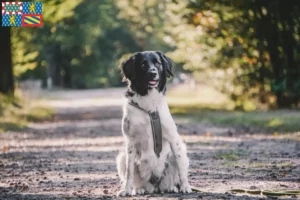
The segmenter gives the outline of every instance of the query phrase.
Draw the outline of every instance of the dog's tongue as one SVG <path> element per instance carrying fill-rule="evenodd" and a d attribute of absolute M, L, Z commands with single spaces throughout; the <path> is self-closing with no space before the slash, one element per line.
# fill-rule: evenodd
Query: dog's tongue
<path fill-rule="evenodd" d="M 157 81 L 150 81 L 148 82 L 152 85 L 155 85 Z"/>

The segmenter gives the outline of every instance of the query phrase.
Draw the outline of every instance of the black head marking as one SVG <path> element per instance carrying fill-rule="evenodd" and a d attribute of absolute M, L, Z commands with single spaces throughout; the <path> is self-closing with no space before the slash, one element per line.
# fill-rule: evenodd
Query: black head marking
<path fill-rule="evenodd" d="M 162 52 L 157 51 L 156 53 L 159 55 L 163 65 L 164 69 L 166 73 L 166 77 L 169 78 L 172 76 L 174 76 L 173 72 L 172 71 L 173 64 L 171 59 L 163 54 Z"/>
<path fill-rule="evenodd" d="M 122 63 L 119 67 L 123 76 L 123 81 L 127 81 L 129 89 L 126 94 L 126 97 L 131 97 L 136 94 L 143 96 L 147 95 L 149 90 L 156 89 L 164 94 L 166 90 L 166 86 L 167 78 L 173 77 L 172 68 L 172 63 L 171 59 L 166 56 L 161 52 L 149 51 L 139 52 L 132 55 L 129 59 Z"/>
<path fill-rule="evenodd" d="M 120 65 L 119 68 L 121 72 L 121 73 L 123 76 L 123 81 L 131 80 L 129 81 L 131 81 L 135 79 L 136 78 L 135 67 L 135 61 L 137 53 L 134 54 Z"/>

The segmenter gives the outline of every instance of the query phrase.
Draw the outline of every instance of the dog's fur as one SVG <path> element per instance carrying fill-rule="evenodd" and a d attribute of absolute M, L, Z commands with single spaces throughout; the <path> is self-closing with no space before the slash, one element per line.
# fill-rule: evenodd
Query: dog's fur
<path fill-rule="evenodd" d="M 177 128 L 171 115 L 164 95 L 166 90 L 166 79 L 172 76 L 172 61 L 161 52 L 148 51 L 136 53 L 120 65 L 120 69 L 124 77 L 128 82 L 128 89 L 126 95 L 128 101 L 124 105 L 123 111 L 122 130 L 125 139 L 126 149 L 117 156 L 117 165 L 118 173 L 122 183 L 122 187 L 118 194 L 120 196 L 148 193 L 153 193 L 154 191 L 167 192 L 179 192 L 188 193 L 192 191 L 188 182 L 188 170 L 189 160 L 186 153 L 186 147 L 177 131 Z M 158 158 L 155 153 L 150 119 L 147 113 L 129 104 L 129 102 L 136 104 L 139 107 L 149 112 L 159 111 L 162 129 L 162 150 Z"/>

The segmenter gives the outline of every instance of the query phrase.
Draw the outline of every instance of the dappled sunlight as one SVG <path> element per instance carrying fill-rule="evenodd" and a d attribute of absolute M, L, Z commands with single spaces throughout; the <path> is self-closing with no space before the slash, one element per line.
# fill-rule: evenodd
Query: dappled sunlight
<path fill-rule="evenodd" d="M 247 128 L 251 132 L 260 133 L 269 133 L 280 132 L 285 133 L 292 132 L 296 132 L 300 130 L 300 124 L 298 123 L 300 119 L 300 115 L 298 110 L 293 111 L 289 110 L 260 111 L 249 112 L 235 111 L 231 111 L 219 110 L 215 107 L 203 107 L 200 105 L 194 105 L 187 104 L 182 106 L 174 106 L 170 105 L 170 110 L 178 120 L 190 123 L 202 123 L 218 125 L 222 127 Z"/>
<path fill-rule="evenodd" d="M 57 145 L 49 146 L 36 145 L 38 146 L 24 146 L 22 143 L 15 146 L 12 144 L 8 144 L 8 146 L 10 150 L 11 153 L 18 153 L 25 152 L 29 151 L 38 153 L 38 152 L 42 153 L 47 152 L 58 152 L 63 149 L 70 152 L 75 151 L 96 151 L 100 149 L 101 147 L 101 151 L 99 152 L 107 152 L 116 151 L 116 152 L 122 149 L 122 146 L 123 142 L 121 143 L 116 143 L 116 145 L 104 146 L 98 145 L 91 145 L 87 144 L 75 146 L 72 146 L 75 144 L 73 144 L 70 146 L 67 145 L 69 144 L 61 143 Z"/>
<path fill-rule="evenodd" d="M 276 140 L 276 139 L 280 140 L 285 139 L 289 139 L 297 141 L 298 140 L 299 142 L 300 136 L 300 132 L 286 133 L 280 133 L 280 134 L 277 132 L 272 133 L 274 134 L 257 134 L 250 136 L 252 138 L 257 140 L 266 139 L 272 139 Z"/>
<path fill-rule="evenodd" d="M 36 129 L 36 130 L 58 129 L 63 127 L 70 126 L 74 128 L 90 128 L 99 127 L 101 124 L 103 127 L 103 122 L 99 122 L 99 120 L 87 120 L 85 121 L 63 121 L 44 123 L 33 123 L 29 124 L 29 128 Z M 117 119 L 109 119 L 105 120 L 105 126 L 109 127 L 112 126 L 117 125 L 121 125 L 121 122 L 119 118 L 115 118 Z M 119 128 L 120 130 L 122 129 L 120 128 Z"/>
<path fill-rule="evenodd" d="M 42 91 L 39 95 L 40 102 L 38 100 L 37 104 L 50 107 L 58 110 L 62 108 L 66 109 L 71 108 L 79 108 L 77 109 L 84 108 L 93 107 L 116 106 L 120 106 L 123 104 L 125 97 L 124 98 L 125 87 L 121 88 L 114 88 L 98 90 L 93 89 L 87 90 L 77 90 L 65 91 L 61 90 L 53 91 Z"/>
<path fill-rule="evenodd" d="M 276 120 L 276 118 L 271 120 L 270 121 L 268 124 L 268 126 L 272 127 L 276 127 L 282 125 L 284 122 L 280 119 L 277 118 Z"/>
<path fill-rule="evenodd" d="M 40 104 L 43 105 L 47 105 L 47 106 L 59 109 L 60 108 L 80 108 L 92 106 L 96 107 L 113 106 L 120 106 L 123 104 L 124 100 L 121 98 L 117 99 L 113 98 L 106 98 L 96 99 L 92 99 L 86 98 L 88 99 L 80 99 L 76 100 L 76 99 L 68 101 L 67 102 L 63 100 L 48 100 L 45 102 L 41 101 Z"/>
<path fill-rule="evenodd" d="M 93 158 L 89 159 L 89 164 L 97 165 L 97 164 L 108 164 L 115 165 L 115 159 L 107 159 L 103 158 L 99 159 L 91 159 Z M 79 160 L 78 161 L 74 160 L 67 160 L 67 161 L 64 159 L 58 159 L 58 164 L 59 164 L 74 165 L 79 164 L 84 166 L 88 163 L 84 162 L 83 162 Z M 88 151 L 91 152 L 92 154 L 92 151 Z M 99 165 L 100 166 L 102 165 Z"/>
<path fill-rule="evenodd" d="M 2 187 L 9 191 L 13 188 L 23 188 L 18 186 L 19 182 L 26 184 L 29 188 L 22 194 L 34 195 L 66 197 L 83 196 L 95 198 L 115 195 L 120 186 L 116 171 L 115 159 L 119 151 L 123 149 L 124 141 L 121 130 L 122 105 L 112 105 L 116 101 L 123 102 L 116 94 L 117 90 L 106 96 L 101 90 L 97 93 L 94 89 L 86 94 L 96 93 L 96 98 L 90 101 L 86 97 L 77 99 L 74 105 L 81 101 L 81 105 L 77 107 L 69 104 L 73 97 L 80 96 L 80 91 L 66 92 L 55 91 L 51 92 L 52 98 L 44 99 L 44 103 L 54 101 L 62 102 L 61 107 L 53 104 L 57 114 L 47 121 L 29 124 L 27 129 L 20 132 L 12 131 L 0 134 L 0 147 L 4 147 L 1 155 L 0 170 L 4 176 L 4 182 L 0 182 Z M 297 113 L 281 111 L 272 113 L 252 113 L 217 111 L 191 112 L 189 107 L 185 114 L 193 119 L 175 116 L 178 131 L 187 147 L 187 151 L 190 161 L 189 180 L 192 185 L 201 188 L 201 195 L 212 196 L 222 196 L 232 188 L 253 189 L 284 190 L 288 187 L 290 189 L 297 189 L 297 175 L 300 169 L 299 156 L 299 144 L 300 132 L 281 133 L 283 132 L 259 133 L 246 126 L 241 128 L 233 126 L 227 127 L 221 124 L 216 126 L 217 120 L 224 120 L 232 122 L 242 122 L 258 117 L 257 120 L 263 120 L 270 121 L 275 113 L 285 117 L 297 117 Z M 244 194 L 230 194 L 233 198 Z M 174 99 L 183 98 L 175 94 Z M 19 190 L 15 190 L 12 194 L 17 195 Z M 17 175 L 11 179 L 11 172 Z M 164 194 L 165 198 L 174 194 Z"/>
<path fill-rule="evenodd" d="M 187 143 L 192 142 L 190 143 L 202 142 L 219 141 L 230 142 L 228 143 L 233 142 L 238 142 L 248 140 L 243 138 L 229 137 L 212 136 L 183 136 L 184 141 Z"/>
<path fill-rule="evenodd" d="M 68 138 L 68 137 L 60 139 L 45 138 L 37 139 L 24 140 L 20 141 L 14 140 L 4 144 L 9 148 L 11 153 L 15 150 L 31 151 L 31 149 L 35 149 L 35 151 L 39 152 L 46 152 L 50 150 L 54 151 L 63 148 L 68 151 L 84 149 L 88 149 L 90 151 L 96 151 L 100 149 L 106 151 L 117 150 L 123 142 L 124 140 L 122 136 L 117 137 L 105 137 L 105 140 L 103 137 L 93 138 Z"/>
<path fill-rule="evenodd" d="M 84 131 L 80 134 L 67 134 L 63 132 L 54 132 L 64 127 L 62 122 L 58 122 L 56 128 L 55 123 L 44 124 L 36 124 L 30 128 L 35 131 L 48 130 L 41 135 L 28 132 L 18 133 L 10 132 L 0 136 L 5 140 L 0 141 L 0 145 L 7 146 L 6 152 L 0 155 L 5 167 L 3 172 L 6 178 L 11 170 L 20 175 L 14 178 L 12 184 L 21 182 L 29 185 L 29 189 L 24 194 L 68 196 L 80 195 L 97 197 L 105 195 L 115 195 L 119 188 L 119 182 L 116 172 L 115 158 L 119 150 L 123 149 L 123 137 L 119 131 L 118 136 L 102 135 L 93 135 L 94 131 Z M 292 189 L 297 189 L 297 175 L 300 165 L 296 149 L 288 149 L 292 145 L 297 145 L 296 141 L 289 138 L 299 137 L 299 132 L 282 135 L 248 134 L 232 137 L 215 133 L 199 132 L 195 134 L 182 134 L 182 138 L 186 142 L 190 164 L 189 180 L 192 185 L 201 188 L 202 195 L 220 195 L 234 188 L 250 189 L 283 190 L 286 186 Z M 88 120 L 74 123 L 74 129 L 85 129 L 94 130 L 99 128 L 96 120 Z M 119 128 L 120 124 L 113 119 L 107 119 L 103 121 L 108 132 Z M 181 124 L 179 129 L 185 130 L 189 125 Z M 72 127 L 73 123 L 66 121 L 66 127 Z M 5 182 L 1 186 L 8 189 L 10 185 Z M 241 197 L 241 194 L 234 194 Z"/>
<path fill-rule="evenodd" d="M 173 86 L 167 93 L 167 101 L 172 108 L 173 106 L 175 110 L 176 107 L 186 107 L 191 106 L 189 107 L 195 106 L 193 107 L 208 108 L 229 109 L 233 105 L 232 104 L 228 98 L 223 94 L 217 91 L 212 87 L 204 84 L 198 84 L 193 87 L 187 84 L 178 84 L 180 85 Z"/>

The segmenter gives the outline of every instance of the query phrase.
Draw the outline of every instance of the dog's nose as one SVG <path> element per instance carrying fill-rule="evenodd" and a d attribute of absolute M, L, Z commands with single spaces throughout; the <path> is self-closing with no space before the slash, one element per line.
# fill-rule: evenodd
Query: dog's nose
<path fill-rule="evenodd" d="M 149 76 L 152 78 L 156 78 L 157 76 L 157 72 L 155 71 L 151 71 L 150 73 L 149 71 Z"/>
<path fill-rule="evenodd" d="M 153 67 L 151 67 L 149 71 L 150 72 L 155 72 L 156 74 L 156 69 Z"/>

